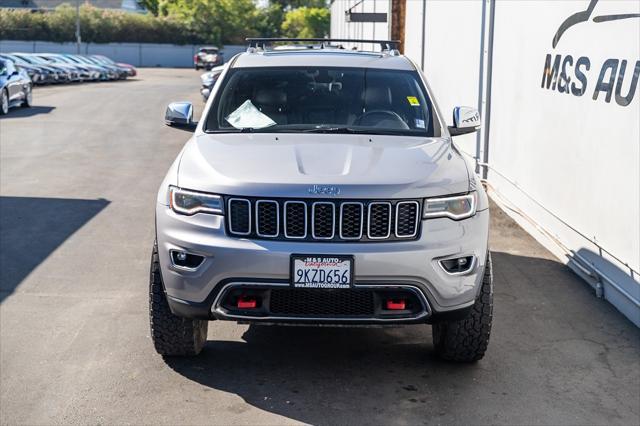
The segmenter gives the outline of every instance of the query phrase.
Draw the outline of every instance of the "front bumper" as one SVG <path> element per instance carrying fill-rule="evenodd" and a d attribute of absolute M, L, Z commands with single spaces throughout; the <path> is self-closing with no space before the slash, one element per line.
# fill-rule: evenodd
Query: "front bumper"
<path fill-rule="evenodd" d="M 383 322 L 430 322 L 445 316 L 466 313 L 473 304 L 480 289 L 486 260 L 488 236 L 489 210 L 478 211 L 472 218 L 460 221 L 443 218 L 423 220 L 420 239 L 412 241 L 340 243 L 252 240 L 226 236 L 224 217 L 206 214 L 187 216 L 177 215 L 165 205 L 157 204 L 156 222 L 159 256 L 163 280 L 170 307 L 175 314 L 186 317 L 246 321 L 292 322 L 270 315 L 260 318 L 229 313 L 223 306 L 225 292 L 235 288 L 259 289 L 288 288 L 291 254 L 354 255 L 354 289 L 365 289 L 415 291 L 419 301 L 426 306 L 411 316 L 388 318 Z M 449 275 L 439 264 L 438 259 L 462 256 L 476 256 L 473 268 L 465 274 Z M 205 257 L 203 263 L 193 271 L 174 266 L 169 255 L 171 250 L 187 251 Z M 295 318 L 295 322 L 354 322 L 337 318 Z M 362 319 L 355 322 L 376 323 L 379 317 L 366 320 Z"/>

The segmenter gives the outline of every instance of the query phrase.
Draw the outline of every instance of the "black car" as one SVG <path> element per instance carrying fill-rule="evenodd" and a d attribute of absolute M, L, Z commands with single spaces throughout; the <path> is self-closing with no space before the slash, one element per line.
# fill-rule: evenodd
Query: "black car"
<path fill-rule="evenodd" d="M 200 48 L 194 56 L 194 66 L 196 70 L 203 68 L 208 70 L 216 66 L 222 65 L 224 61 L 222 54 L 218 48 L 213 46 Z"/>
<path fill-rule="evenodd" d="M 14 65 L 13 61 L 5 59 L 0 59 L 0 115 L 4 115 L 8 113 L 10 107 L 21 106 L 30 107 L 32 104 L 32 81 L 24 70 L 20 70 Z"/>

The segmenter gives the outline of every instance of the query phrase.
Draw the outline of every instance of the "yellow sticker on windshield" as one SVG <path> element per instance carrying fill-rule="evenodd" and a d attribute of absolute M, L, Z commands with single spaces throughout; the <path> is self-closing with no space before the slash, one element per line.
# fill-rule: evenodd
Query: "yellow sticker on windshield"
<path fill-rule="evenodd" d="M 415 106 L 420 106 L 420 104 L 417 98 L 418 97 L 412 96 L 407 96 L 407 99 L 410 104 L 410 105 Z"/>

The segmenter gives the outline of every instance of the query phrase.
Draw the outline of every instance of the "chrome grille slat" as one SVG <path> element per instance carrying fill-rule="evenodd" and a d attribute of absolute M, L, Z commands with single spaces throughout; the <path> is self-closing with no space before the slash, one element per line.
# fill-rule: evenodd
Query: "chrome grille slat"
<path fill-rule="evenodd" d="M 329 240 L 334 238 L 335 234 L 335 204 L 331 202 L 314 202 L 312 205 L 312 216 L 311 221 L 312 235 L 314 239 Z M 328 215 L 328 210 L 324 207 L 329 206 L 331 212 L 329 217 Z"/>
<path fill-rule="evenodd" d="M 392 210 L 390 202 L 370 202 L 368 208 L 368 227 L 367 231 L 369 239 L 387 239 L 391 234 Z"/>
<path fill-rule="evenodd" d="M 250 200 L 238 198 L 230 198 L 228 201 L 228 209 L 230 217 L 229 224 L 229 228 L 232 233 L 245 236 L 251 234 L 251 205 Z M 247 215 L 246 219 L 243 215 Z"/>
<path fill-rule="evenodd" d="M 340 242 L 405 241 L 418 238 L 420 231 L 421 202 L 417 200 L 329 200 L 301 199 L 297 200 L 226 197 L 227 214 L 225 218 L 230 235 L 259 239 Z"/>
<path fill-rule="evenodd" d="M 284 234 L 286 238 L 295 239 L 305 239 L 307 236 L 307 222 L 308 224 L 307 215 L 307 203 L 300 201 L 286 201 L 284 204 Z M 295 214 L 297 210 L 298 214 Z M 299 219 L 302 217 L 302 221 Z M 302 212 L 302 214 L 298 213 Z"/>
<path fill-rule="evenodd" d="M 280 219 L 279 210 L 280 210 L 278 202 L 273 200 L 257 200 L 255 204 L 256 230 L 256 234 L 261 237 L 277 237 L 279 234 L 279 225 Z M 275 206 L 275 211 L 272 207 Z"/>
<path fill-rule="evenodd" d="M 360 202 L 343 202 L 340 206 L 340 218 L 339 222 L 340 230 L 340 238 L 358 240 L 362 238 L 364 221 L 364 205 Z M 359 210 L 357 213 L 354 211 L 349 211 L 351 207 L 355 207 Z M 357 233 L 353 233 L 354 225 L 357 230 Z"/>
<path fill-rule="evenodd" d="M 401 201 L 396 204 L 395 223 L 395 235 L 400 238 L 410 238 L 416 236 L 418 229 L 418 223 L 419 203 L 416 201 Z"/>

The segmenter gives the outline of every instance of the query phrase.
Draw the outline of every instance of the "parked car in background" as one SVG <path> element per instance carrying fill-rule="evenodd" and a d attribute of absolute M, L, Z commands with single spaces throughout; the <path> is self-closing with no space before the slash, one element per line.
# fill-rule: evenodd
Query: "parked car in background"
<path fill-rule="evenodd" d="M 120 68 L 126 70 L 127 76 L 132 77 L 137 75 L 137 69 L 132 65 L 124 63 L 117 63 L 111 59 L 103 55 L 89 55 L 90 58 L 99 63 L 107 65 L 116 66 Z"/>
<path fill-rule="evenodd" d="M 0 115 L 6 115 L 11 107 L 20 106 L 30 107 L 32 104 L 32 81 L 24 70 L 18 69 L 12 61 L 8 59 L 0 59 Z"/>
<path fill-rule="evenodd" d="M 119 78 L 119 75 L 117 71 L 104 66 L 100 66 L 89 61 L 85 57 L 81 55 L 69 54 L 62 55 L 65 59 L 71 63 L 76 64 L 87 69 L 91 74 L 92 78 L 88 79 L 93 81 L 98 80 L 104 81 L 109 80 L 114 80 Z M 95 73 L 97 73 L 97 78 L 95 77 Z"/>
<path fill-rule="evenodd" d="M 46 54 L 35 54 L 43 59 L 51 62 L 59 66 L 67 67 L 68 68 L 76 73 L 78 81 L 92 81 L 100 79 L 100 72 L 85 65 L 77 63 L 61 54 L 44 53 Z"/>
<path fill-rule="evenodd" d="M 11 60 L 18 69 L 23 69 L 27 73 L 33 84 L 43 84 L 45 77 L 45 70 L 41 68 L 27 63 L 23 61 L 17 60 L 17 58 L 13 58 L 8 55 L 0 54 L 0 59 Z"/>
<path fill-rule="evenodd" d="M 63 53 L 65 54 L 40 52 L 38 53 L 0 53 L 0 58 L 12 61 L 19 70 L 25 71 L 33 84 L 65 83 L 83 81 L 102 81 L 124 79 L 137 73 L 133 66 L 125 64 L 119 64 L 104 55 L 86 55 Z"/>
<path fill-rule="evenodd" d="M 222 73 L 225 67 L 226 66 L 222 65 L 213 68 L 212 70 L 205 73 L 201 75 L 202 87 L 200 92 L 205 102 L 208 98 L 214 85 Z"/>
<path fill-rule="evenodd" d="M 33 53 L 31 54 L 20 54 L 20 57 L 27 58 L 35 62 L 48 65 L 53 66 L 63 71 L 64 79 L 65 82 L 76 82 L 81 81 L 80 74 L 78 68 L 68 64 L 50 59 L 45 58 L 40 55 L 42 54 Z"/>
<path fill-rule="evenodd" d="M 213 46 L 207 47 L 201 47 L 198 51 L 194 56 L 194 66 L 196 70 L 203 68 L 209 70 L 218 65 L 222 65 L 224 61 L 222 53 L 218 48 Z"/>
<path fill-rule="evenodd" d="M 50 83 L 63 83 L 71 81 L 71 76 L 68 69 L 56 66 L 32 54 L 20 53 L 13 53 L 4 55 L 12 59 L 16 59 L 35 66 L 48 70 L 52 73 L 51 79 Z"/>
<path fill-rule="evenodd" d="M 80 60 L 88 64 L 92 64 L 108 71 L 110 79 L 127 79 L 128 73 L 126 69 L 115 64 L 108 64 L 102 63 L 98 61 L 92 57 L 87 55 L 74 55 Z"/>

